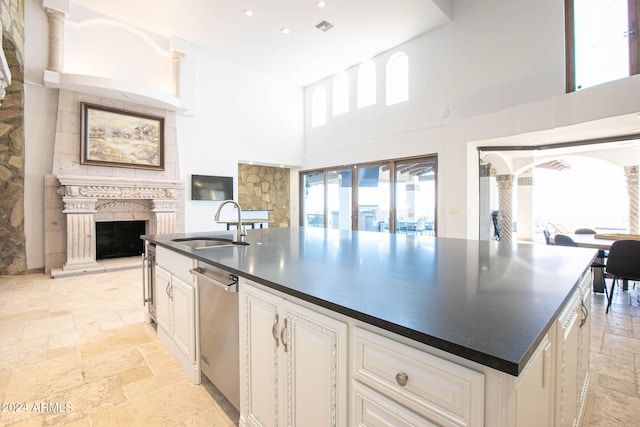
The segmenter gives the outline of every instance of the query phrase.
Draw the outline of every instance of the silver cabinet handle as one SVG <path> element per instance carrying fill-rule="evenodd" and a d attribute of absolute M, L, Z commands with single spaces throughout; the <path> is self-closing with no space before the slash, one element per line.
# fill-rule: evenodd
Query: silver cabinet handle
<path fill-rule="evenodd" d="M 583 327 L 586 322 L 589 315 L 589 313 L 588 309 L 585 305 L 582 301 L 581 310 L 584 315 L 583 319 L 582 317 L 579 327 Z"/>
<path fill-rule="evenodd" d="M 142 254 L 142 277 L 143 299 L 143 305 L 144 307 L 148 301 L 149 303 L 149 301 L 146 296 L 146 292 L 147 284 L 146 277 L 148 268 L 148 264 L 146 254 Z"/>
<path fill-rule="evenodd" d="M 285 318 L 283 328 L 281 329 L 280 336 L 280 341 L 282 342 L 284 349 L 285 354 L 288 350 L 288 345 L 285 340 L 285 333 L 288 325 L 287 318 Z"/>
<path fill-rule="evenodd" d="M 167 282 L 167 286 L 166 286 L 165 290 L 167 294 L 170 299 L 172 298 L 171 293 L 171 281 Z"/>
<path fill-rule="evenodd" d="M 397 384 L 403 387 L 408 383 L 408 376 L 406 373 L 402 372 L 398 373 L 397 373 L 395 377 Z"/>
<path fill-rule="evenodd" d="M 275 344 L 277 348 L 279 345 L 279 341 L 277 333 L 277 329 L 279 321 L 279 315 L 276 313 L 274 317 L 274 321 L 272 327 L 272 336 L 275 341 Z"/>

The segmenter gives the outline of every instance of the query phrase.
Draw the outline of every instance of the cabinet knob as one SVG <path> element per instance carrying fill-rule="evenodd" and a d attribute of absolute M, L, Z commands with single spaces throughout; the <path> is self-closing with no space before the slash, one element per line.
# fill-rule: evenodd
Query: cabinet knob
<path fill-rule="evenodd" d="M 397 373 L 395 377 L 397 384 L 403 387 L 406 386 L 406 385 L 408 381 L 408 376 L 406 373 L 402 372 L 398 373 Z"/>

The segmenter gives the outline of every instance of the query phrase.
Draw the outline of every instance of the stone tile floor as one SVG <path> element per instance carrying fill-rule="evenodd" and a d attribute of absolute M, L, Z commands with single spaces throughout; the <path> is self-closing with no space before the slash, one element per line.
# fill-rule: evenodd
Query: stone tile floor
<path fill-rule="evenodd" d="M 139 269 L 52 280 L 46 275 L 0 276 L 0 394 L 3 410 L 0 416 L 0 425 L 23 426 L 117 426 L 121 425 L 170 426 L 232 426 L 237 424 L 237 414 L 229 410 L 210 385 L 198 386 L 191 384 L 158 340 L 152 326 L 143 323 Z M 583 426 L 640 426 L 640 305 L 636 299 L 637 291 L 616 292 L 612 311 L 605 315 L 605 295 L 595 294 L 592 299 L 591 383 Z"/>
<path fill-rule="evenodd" d="M 53 280 L 44 275 L 0 276 L 0 396 L 3 407 L 0 416 L 0 425 L 23 426 L 63 425 L 68 426 L 232 426 L 236 425 L 215 401 L 216 392 L 209 387 L 193 385 L 157 339 L 154 327 L 143 322 L 143 308 L 141 302 L 141 272 L 137 269 Z"/>

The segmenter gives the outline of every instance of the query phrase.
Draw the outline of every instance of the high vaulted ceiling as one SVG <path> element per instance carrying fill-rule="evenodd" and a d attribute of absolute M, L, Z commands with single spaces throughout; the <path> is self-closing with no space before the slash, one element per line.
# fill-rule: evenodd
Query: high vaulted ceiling
<path fill-rule="evenodd" d="M 324 0 L 325 8 L 316 7 L 317 0 L 70 0 L 76 5 L 166 37 L 180 37 L 223 59 L 272 75 L 302 86 L 306 86 L 415 38 L 449 22 L 451 14 L 451 0 Z M 325 32 L 315 27 L 323 20 L 334 26 Z M 244 14 L 246 8 L 254 12 L 251 17 Z M 282 34 L 281 28 L 288 28 L 289 34 Z"/>

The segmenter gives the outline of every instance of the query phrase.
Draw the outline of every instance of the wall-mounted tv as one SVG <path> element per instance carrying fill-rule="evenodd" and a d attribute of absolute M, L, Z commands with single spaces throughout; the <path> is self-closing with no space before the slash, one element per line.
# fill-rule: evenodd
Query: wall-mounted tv
<path fill-rule="evenodd" d="M 191 200 L 215 200 L 219 201 L 233 199 L 233 177 L 198 175 L 192 175 L 191 192 Z"/>

